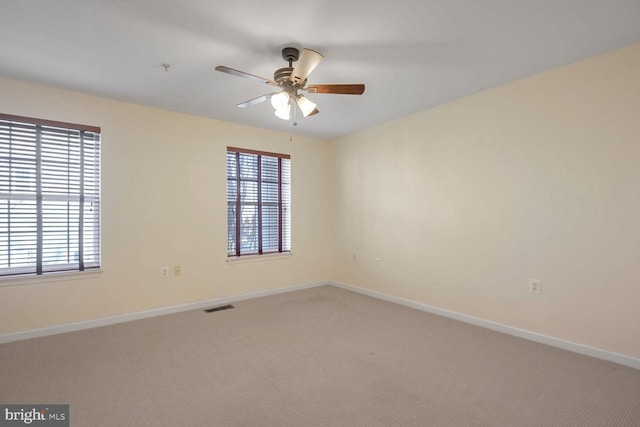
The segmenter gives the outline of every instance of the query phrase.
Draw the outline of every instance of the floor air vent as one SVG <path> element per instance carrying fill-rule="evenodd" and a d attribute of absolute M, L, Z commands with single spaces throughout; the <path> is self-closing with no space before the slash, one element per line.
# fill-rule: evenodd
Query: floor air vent
<path fill-rule="evenodd" d="M 203 310 L 207 313 L 210 313 L 224 310 L 233 309 L 234 307 L 233 305 L 229 304 L 227 305 L 221 306 L 207 309 Z"/>

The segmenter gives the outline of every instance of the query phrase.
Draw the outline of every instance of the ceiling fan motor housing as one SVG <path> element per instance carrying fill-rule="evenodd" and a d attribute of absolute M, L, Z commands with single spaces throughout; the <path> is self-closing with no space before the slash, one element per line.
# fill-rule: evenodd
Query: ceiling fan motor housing
<path fill-rule="evenodd" d="M 289 79 L 293 71 L 293 67 L 285 67 L 279 69 L 275 71 L 274 76 L 274 81 L 279 85 L 284 87 L 296 84 L 299 87 L 303 87 L 306 83 L 306 79 L 302 82 L 298 83 L 294 83 Z"/>
<path fill-rule="evenodd" d="M 277 84 L 282 85 L 287 81 L 290 81 L 290 77 L 292 73 L 293 69 L 292 67 L 284 67 L 286 68 L 281 68 L 275 71 L 274 75 L 274 79 Z"/>

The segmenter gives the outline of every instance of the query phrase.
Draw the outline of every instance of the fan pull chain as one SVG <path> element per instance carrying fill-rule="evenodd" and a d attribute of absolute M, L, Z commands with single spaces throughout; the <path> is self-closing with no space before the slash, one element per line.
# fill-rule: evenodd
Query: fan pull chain
<path fill-rule="evenodd" d="M 291 126 L 291 130 L 293 130 L 293 126 L 294 127 L 298 125 L 297 120 L 297 109 L 295 105 L 295 103 L 292 107 L 293 113 L 291 116 L 290 120 Z M 289 137 L 290 142 L 293 142 L 293 135 L 294 134 L 290 133 L 290 139 Z"/>

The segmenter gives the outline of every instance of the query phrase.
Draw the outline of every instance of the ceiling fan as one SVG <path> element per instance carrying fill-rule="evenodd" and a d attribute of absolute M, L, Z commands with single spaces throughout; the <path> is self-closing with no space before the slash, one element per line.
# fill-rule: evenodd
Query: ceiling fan
<path fill-rule="evenodd" d="M 304 48 L 301 54 L 297 48 L 291 47 L 285 47 L 282 51 L 282 58 L 288 62 L 288 67 L 281 68 L 275 71 L 273 80 L 268 79 L 224 66 L 217 66 L 215 70 L 240 77 L 279 87 L 280 91 L 269 93 L 238 104 L 237 107 L 244 108 L 263 102 L 270 98 L 276 116 L 285 120 L 289 120 L 291 116 L 292 102 L 298 106 L 305 117 L 319 113 L 315 103 L 299 93 L 300 90 L 310 93 L 361 95 L 365 89 L 365 84 L 331 84 L 307 85 L 307 78 L 325 56 L 313 50 Z"/>

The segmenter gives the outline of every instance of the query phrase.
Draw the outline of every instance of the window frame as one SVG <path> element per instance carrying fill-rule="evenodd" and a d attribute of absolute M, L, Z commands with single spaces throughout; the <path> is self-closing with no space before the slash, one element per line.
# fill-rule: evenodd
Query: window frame
<path fill-rule="evenodd" d="M 227 260 L 234 260 L 245 259 L 249 257 L 256 257 L 291 254 L 291 155 L 229 146 L 226 151 L 227 213 Z M 256 211 L 257 229 L 257 249 L 250 251 L 243 250 L 242 243 L 242 224 L 237 221 L 238 212 L 242 212 L 242 207 L 254 206 Z M 277 183 L 278 203 L 263 201 L 263 189 L 269 184 L 274 184 L 273 180 L 264 179 L 262 171 L 262 157 L 278 160 Z M 277 237 L 278 245 L 277 249 L 265 249 L 264 244 L 263 225 L 268 214 L 264 210 L 265 206 L 277 207 L 278 233 Z M 240 155 L 256 156 L 255 178 L 241 178 Z M 253 202 L 243 202 L 242 183 L 255 183 L 257 199 Z M 235 159 L 235 178 L 231 178 L 229 166 L 229 157 L 231 153 Z M 235 182 L 235 195 L 231 189 L 231 182 Z"/>
<path fill-rule="evenodd" d="M 6 232 L 6 244 L 7 266 L 0 268 L 0 280 L 34 277 L 40 278 L 55 275 L 74 275 L 81 273 L 101 271 L 101 131 L 99 127 L 0 113 L 4 134 L 0 135 L 2 139 L 10 144 L 6 151 L 8 156 L 3 161 L 5 171 L 0 170 L 0 184 L 7 187 L 4 193 L 0 187 L 0 202 L 6 204 L 6 221 L 0 222 L 0 231 Z M 28 245 L 36 247 L 35 261 L 28 260 L 17 266 L 11 266 L 12 240 L 16 238 L 18 231 L 11 230 L 12 200 L 30 201 L 35 207 L 35 218 L 32 224 L 37 238 Z M 31 164 L 35 176 L 28 183 L 36 188 L 23 192 L 13 189 L 13 168 L 22 161 Z M 67 254 L 61 259 L 53 259 L 45 252 L 57 249 L 61 241 L 65 242 Z M 13 143 L 27 151 L 14 160 Z M 22 130 L 25 139 L 20 144 L 20 138 L 13 135 L 14 130 Z M 70 259 L 70 251 L 75 243 L 77 251 Z M 66 204 L 66 213 L 60 213 L 60 207 Z M 60 231 L 61 218 L 67 229 Z M 29 222 L 23 219 L 22 224 L 29 228 Z M 58 236 L 66 231 L 66 240 Z M 66 190 L 60 190 L 66 184 Z"/>

